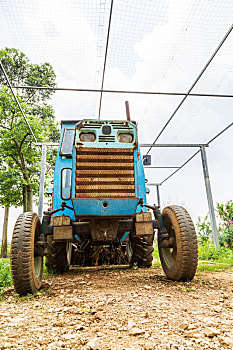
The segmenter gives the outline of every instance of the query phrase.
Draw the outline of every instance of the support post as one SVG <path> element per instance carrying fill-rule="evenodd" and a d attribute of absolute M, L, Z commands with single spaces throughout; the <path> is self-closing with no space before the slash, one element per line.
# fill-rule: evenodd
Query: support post
<path fill-rule="evenodd" d="M 41 221 L 42 221 L 43 212 L 43 208 L 44 190 L 45 177 L 46 165 L 46 154 L 47 148 L 46 144 L 42 144 L 42 148 L 41 165 L 40 181 L 39 198 L 38 211 L 38 215 Z"/>
<path fill-rule="evenodd" d="M 207 159 L 205 147 L 206 146 L 202 145 L 200 146 L 202 162 L 204 177 L 206 190 L 208 203 L 209 208 L 210 218 L 213 236 L 214 245 L 216 250 L 220 249 L 219 248 L 219 240 L 216 222 L 215 214 L 214 209 L 213 200 L 210 182 L 209 175 L 208 167 L 207 163 Z"/>
<path fill-rule="evenodd" d="M 157 195 L 157 203 L 160 208 L 160 197 L 159 188 L 159 184 L 156 185 Z"/>

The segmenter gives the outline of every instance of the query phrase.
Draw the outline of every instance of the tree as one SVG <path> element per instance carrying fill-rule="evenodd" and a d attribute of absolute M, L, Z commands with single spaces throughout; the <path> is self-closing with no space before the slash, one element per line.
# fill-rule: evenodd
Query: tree
<path fill-rule="evenodd" d="M 55 87 L 56 85 L 55 80 L 56 76 L 52 67 L 49 63 L 44 63 L 40 65 L 30 63 L 28 58 L 25 55 L 25 54 L 13 48 L 5 48 L 4 50 L 0 50 L 0 60 L 2 61 L 5 70 L 13 86 L 20 85 L 40 87 L 46 86 L 49 87 Z M 18 96 L 20 96 L 22 101 L 26 102 L 31 105 L 42 102 L 47 100 L 51 97 L 55 90 L 37 90 L 28 88 L 18 90 Z M 7 86 L 7 82 L 3 73 L 0 69 L 0 81 L 1 85 Z"/>
<path fill-rule="evenodd" d="M 219 228 L 218 227 L 219 242 L 221 247 L 228 247 L 233 249 L 233 201 L 229 199 L 225 204 L 217 203 L 216 210 L 218 214 Z M 203 221 L 198 216 L 197 228 L 198 234 L 199 240 L 200 238 L 201 243 L 210 241 L 212 234 L 211 223 L 210 225 L 209 215 L 206 215 Z"/>
<path fill-rule="evenodd" d="M 232 249 L 233 249 L 233 200 L 229 200 L 224 204 L 217 203 L 217 208 L 220 219 L 220 225 L 221 223 L 220 229 L 221 235 L 224 239 L 225 243 Z"/>
<path fill-rule="evenodd" d="M 12 206 L 19 206 L 23 205 L 23 211 L 32 211 L 33 194 L 37 194 L 39 187 L 40 165 L 40 151 L 36 145 L 34 140 L 11 92 L 8 87 L 4 75 L 0 71 L 0 82 L 2 86 L 0 90 L 0 205 L 8 207 Z M 52 90 L 36 90 L 28 88 L 17 91 L 17 96 L 20 104 L 36 137 L 38 142 L 57 141 L 59 134 L 59 130 L 57 122 L 55 122 L 54 111 L 45 101 L 49 99 L 54 91 Z M 27 57 L 22 53 L 15 49 L 6 49 L 0 51 L 0 58 L 8 75 L 12 85 L 17 85 L 44 86 L 55 87 L 55 74 L 50 64 L 46 63 L 40 65 L 30 63 Z M 48 161 L 54 163 L 52 150 L 48 155 Z"/>

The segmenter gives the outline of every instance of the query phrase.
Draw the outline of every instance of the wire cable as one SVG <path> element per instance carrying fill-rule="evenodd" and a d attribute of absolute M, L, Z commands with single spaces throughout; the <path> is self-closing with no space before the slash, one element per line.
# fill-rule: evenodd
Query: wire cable
<path fill-rule="evenodd" d="M 88 92 L 99 93 L 97 92 L 106 93 L 128 94 L 135 94 L 150 95 L 154 95 L 183 96 L 187 94 L 184 92 L 167 92 L 145 91 L 135 91 L 119 90 L 97 89 L 90 89 L 74 88 L 52 87 L 48 87 L 44 86 L 40 87 L 34 86 L 29 86 L 24 85 L 20 86 L 13 86 L 13 88 L 20 89 L 29 88 L 27 89 L 46 90 L 63 91 L 84 92 Z M 206 97 L 227 98 L 233 98 L 233 95 L 229 94 L 220 94 L 200 93 L 189 93 L 189 97 Z"/>
<path fill-rule="evenodd" d="M 231 25 L 231 26 L 225 35 L 216 49 L 198 76 L 195 80 L 186 94 L 170 117 L 161 130 L 158 135 L 155 139 L 153 143 L 154 144 L 155 144 L 167 126 L 173 118 L 182 105 L 189 95 L 190 93 L 196 85 L 214 58 L 226 40 L 232 31 L 233 29 L 233 25 Z M 151 150 L 151 146 L 147 152 L 147 155 Z"/>
<path fill-rule="evenodd" d="M 99 108 L 98 119 L 100 119 L 101 110 L 102 102 L 103 87 L 104 83 L 105 73 L 107 57 L 108 49 L 109 40 L 111 24 L 112 15 L 113 5 L 113 0 L 111 0 L 111 4 L 110 11 L 109 19 L 108 30 L 106 44 L 105 54 L 104 63 L 103 73 L 101 87 L 100 100 L 99 104 Z"/>
<path fill-rule="evenodd" d="M 197 152 L 196 152 L 184 163 L 175 171 L 162 181 L 160 184 L 161 185 L 175 174 L 181 169 L 197 155 L 200 151 L 199 149 Z M 210 140 L 207 142 L 207 146 L 208 145 L 214 141 L 216 139 L 222 134 L 226 131 L 231 127 L 233 126 L 233 122 L 231 123 L 216 135 Z"/>
<path fill-rule="evenodd" d="M 1 61 L 0 60 L 0 65 L 6 79 L 12 93 L 17 104 L 24 119 L 35 141 L 37 142 L 37 140 L 35 136 L 27 119 L 20 104 L 16 95 L 15 94 L 10 81 L 8 76 Z"/>

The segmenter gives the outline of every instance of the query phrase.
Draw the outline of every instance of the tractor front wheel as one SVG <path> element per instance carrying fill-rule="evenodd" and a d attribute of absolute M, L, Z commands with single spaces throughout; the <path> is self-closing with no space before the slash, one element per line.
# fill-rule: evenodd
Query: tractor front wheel
<path fill-rule="evenodd" d="M 41 225 L 38 215 L 32 212 L 25 212 L 18 217 L 14 228 L 11 247 L 11 271 L 13 283 L 16 292 L 21 295 L 25 295 L 29 293 L 35 293 L 40 288 L 42 283 L 43 263 L 43 248 L 35 244 L 40 235 Z"/>
<path fill-rule="evenodd" d="M 130 266 L 132 266 L 136 263 L 138 267 L 144 267 L 148 268 L 152 266 L 153 257 L 153 253 L 154 249 L 152 245 L 148 243 L 145 237 L 133 237 L 132 239 L 128 241 L 126 248 L 127 252 L 127 256 Z"/>
<path fill-rule="evenodd" d="M 191 218 L 187 211 L 182 207 L 173 205 L 165 208 L 162 213 L 163 222 L 167 232 L 165 236 L 159 232 L 158 237 L 158 246 L 161 263 L 166 276 L 170 279 L 176 281 L 185 281 L 192 280 L 196 272 L 198 261 L 198 246 L 196 232 Z"/>

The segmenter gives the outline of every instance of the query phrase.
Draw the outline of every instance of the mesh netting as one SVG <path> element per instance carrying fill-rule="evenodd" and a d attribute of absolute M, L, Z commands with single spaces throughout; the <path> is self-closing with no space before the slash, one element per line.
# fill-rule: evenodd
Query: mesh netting
<path fill-rule="evenodd" d="M 122 90 L 187 92 L 217 47 L 232 24 L 233 12 L 233 0 L 210 1 L 192 0 L 161 1 L 157 0 L 114 0 L 108 50 L 104 88 Z M 50 62 L 57 74 L 57 85 L 62 87 L 100 89 L 102 80 L 111 0 L 39 0 L 0 0 L 0 35 L 2 46 L 14 47 L 25 53 L 34 62 Z M 159 138 L 159 143 L 205 143 L 232 121 L 233 99 L 227 99 L 200 97 L 188 97 Z M 124 101 L 129 99 L 132 119 L 139 123 L 140 143 L 152 143 L 181 100 L 182 96 L 169 96 L 121 94 L 104 93 L 101 111 L 101 119 L 125 119 L 125 110 Z M 232 94 L 233 78 L 233 67 L 231 55 L 233 50 L 233 35 L 232 32 L 195 87 L 193 92 Z M 58 119 L 98 118 L 100 93 L 59 91 L 54 94 L 52 101 Z M 159 165 L 180 165 L 195 151 L 190 149 L 181 150 L 153 149 L 151 153 L 153 157 L 153 163 Z M 166 170 L 146 170 L 158 174 L 157 183 L 170 171 Z M 141 151 L 146 154 L 147 149 Z"/>

